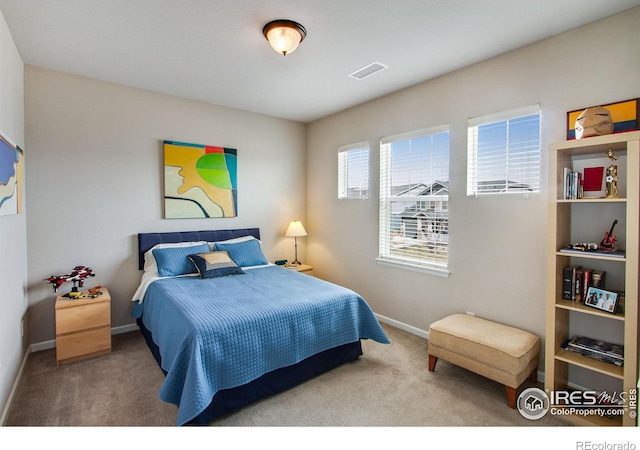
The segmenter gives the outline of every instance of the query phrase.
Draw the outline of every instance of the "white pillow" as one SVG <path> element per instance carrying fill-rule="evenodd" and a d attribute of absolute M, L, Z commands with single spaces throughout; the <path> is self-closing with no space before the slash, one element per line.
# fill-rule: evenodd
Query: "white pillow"
<path fill-rule="evenodd" d="M 210 247 L 213 249 L 213 245 L 216 243 L 224 244 L 231 243 L 236 243 L 243 242 L 251 240 L 257 240 L 254 236 L 248 235 L 249 236 L 244 236 L 236 238 L 226 240 L 222 241 L 217 241 L 209 242 Z M 261 241 L 259 240 L 257 241 L 260 243 L 260 247 L 261 245 Z"/>
<path fill-rule="evenodd" d="M 153 249 L 162 248 L 185 247 L 207 244 L 210 248 L 211 246 L 208 242 L 204 241 L 194 241 L 190 242 L 166 243 L 157 244 L 144 253 L 144 272 L 158 272 L 157 263 L 152 251 Z"/>

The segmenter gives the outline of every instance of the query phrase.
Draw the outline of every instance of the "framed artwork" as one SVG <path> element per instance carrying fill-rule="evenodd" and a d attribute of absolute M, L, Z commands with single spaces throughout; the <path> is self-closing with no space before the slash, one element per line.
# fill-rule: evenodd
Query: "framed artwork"
<path fill-rule="evenodd" d="M 20 214 L 22 211 L 22 197 L 24 178 L 24 152 L 5 135 L 4 133 L 0 132 L 0 216 Z"/>
<path fill-rule="evenodd" d="M 613 124 L 613 133 L 631 131 L 640 129 L 639 123 L 640 109 L 640 99 L 637 98 L 624 101 L 602 105 L 597 105 L 609 110 Z M 567 139 L 570 140 L 576 139 L 575 128 L 576 118 L 586 109 L 591 107 L 587 107 L 576 110 L 567 112 Z"/>
<path fill-rule="evenodd" d="M 618 293 L 604 290 L 593 287 L 589 287 L 584 303 L 587 306 L 591 307 L 614 314 L 616 313 L 618 298 Z"/>
<path fill-rule="evenodd" d="M 237 149 L 172 141 L 164 141 L 164 210 L 165 218 L 224 218 L 237 216 Z"/>

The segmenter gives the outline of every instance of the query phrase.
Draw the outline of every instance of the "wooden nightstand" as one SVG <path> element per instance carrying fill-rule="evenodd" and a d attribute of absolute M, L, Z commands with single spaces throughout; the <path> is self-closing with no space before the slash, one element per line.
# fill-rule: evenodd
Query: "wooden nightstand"
<path fill-rule="evenodd" d="M 307 275 L 313 276 L 313 266 L 304 264 L 300 264 L 300 265 L 301 266 L 297 267 L 286 266 L 287 269 L 292 270 L 303 273 Z"/>
<path fill-rule="evenodd" d="M 68 363 L 104 354 L 111 352 L 111 333 L 110 294 L 106 288 L 100 287 L 102 294 L 95 298 L 83 297 L 76 299 L 70 299 L 61 295 L 57 295 L 55 305 L 56 333 L 56 361 L 57 365 Z M 83 295 L 87 295 L 87 291 L 83 291 Z"/>

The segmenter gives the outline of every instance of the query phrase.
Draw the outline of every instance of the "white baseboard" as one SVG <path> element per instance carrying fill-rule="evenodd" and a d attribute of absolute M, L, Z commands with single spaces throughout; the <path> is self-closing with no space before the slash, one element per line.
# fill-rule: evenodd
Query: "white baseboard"
<path fill-rule="evenodd" d="M 18 373 L 15 379 L 6 402 L 4 408 L 0 417 L 0 426 L 5 426 L 8 415 L 20 381 L 25 367 L 29 352 L 29 348 L 24 354 Z"/>
<path fill-rule="evenodd" d="M 44 350 L 54 348 L 56 343 L 55 340 L 51 340 L 33 344 L 30 347 L 30 352 L 35 352 Z M 140 330 L 137 324 L 133 323 L 127 325 L 111 328 L 111 334 L 114 335 L 120 334 L 133 331 Z"/>
<path fill-rule="evenodd" d="M 428 331 L 423 330 L 393 319 L 387 317 L 379 314 L 374 313 L 380 322 L 386 323 L 397 328 L 410 333 L 421 337 L 427 339 L 429 334 Z"/>
<path fill-rule="evenodd" d="M 137 324 L 133 323 L 134 324 L 130 324 L 112 328 L 111 330 L 111 334 L 113 335 L 126 333 L 128 332 L 135 331 L 139 330 L 139 326 Z"/>
<path fill-rule="evenodd" d="M 52 348 L 55 348 L 55 338 L 54 340 L 44 341 L 39 343 L 31 344 L 29 348 L 29 352 L 35 352 L 44 350 Z"/>

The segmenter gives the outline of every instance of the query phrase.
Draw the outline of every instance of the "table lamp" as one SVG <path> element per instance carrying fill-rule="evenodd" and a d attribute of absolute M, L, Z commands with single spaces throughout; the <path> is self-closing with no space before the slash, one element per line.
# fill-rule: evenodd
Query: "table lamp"
<path fill-rule="evenodd" d="M 300 263 L 297 258 L 297 237 L 307 236 L 307 233 L 300 221 L 292 221 L 289 225 L 287 230 L 285 236 L 290 237 L 294 237 L 295 241 L 295 260 L 288 265 L 295 267 L 300 266 Z"/>

